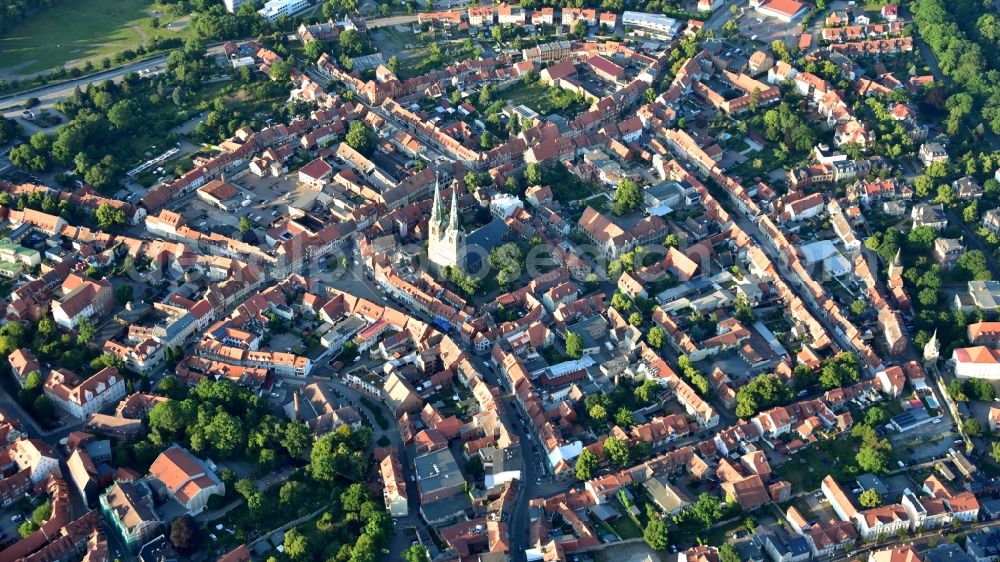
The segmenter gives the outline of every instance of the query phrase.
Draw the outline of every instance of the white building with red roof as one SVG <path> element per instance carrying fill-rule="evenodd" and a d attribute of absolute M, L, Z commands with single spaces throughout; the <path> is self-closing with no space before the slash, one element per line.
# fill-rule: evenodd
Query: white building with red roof
<path fill-rule="evenodd" d="M 882 392 L 891 398 L 896 398 L 901 395 L 906 383 L 906 378 L 902 368 L 899 366 L 892 366 L 888 368 L 880 371 L 876 375 L 876 379 L 881 387 Z"/>
<path fill-rule="evenodd" d="M 109 312 L 112 306 L 113 294 L 110 282 L 105 279 L 97 281 L 90 278 L 71 273 L 62 284 L 61 289 L 63 296 L 61 300 L 52 304 L 52 312 L 53 318 L 57 324 L 66 329 L 75 329 L 83 318 L 100 317 Z"/>
<path fill-rule="evenodd" d="M 213 495 L 225 495 L 225 485 L 212 469 L 203 461 L 194 456 L 181 446 L 174 444 L 159 455 L 150 468 L 150 481 L 160 492 L 176 501 L 192 514 L 202 511 L 207 505 L 209 498 Z"/>
<path fill-rule="evenodd" d="M 20 386 L 23 388 L 30 373 L 34 371 L 40 373 L 40 365 L 35 355 L 28 349 L 24 348 L 16 350 L 8 355 L 8 362 L 11 368 L 12 373 Z"/>
<path fill-rule="evenodd" d="M 30 470 L 32 484 L 37 485 L 50 475 L 54 475 L 61 478 L 60 458 L 51 445 L 39 439 L 18 439 L 8 448 L 8 453 L 13 463 L 17 465 L 18 471 Z"/>
<path fill-rule="evenodd" d="M 328 179 L 332 176 L 333 170 L 331 166 L 322 159 L 316 159 L 311 162 L 300 169 L 298 173 L 298 181 L 315 189 L 322 189 L 326 184 Z"/>
<path fill-rule="evenodd" d="M 126 389 L 124 378 L 113 367 L 107 367 L 77 385 L 74 380 L 69 380 L 62 372 L 53 371 L 44 385 L 44 393 L 60 406 L 74 416 L 81 419 L 92 413 L 100 410 L 110 404 L 115 403 L 125 397 Z"/>
<path fill-rule="evenodd" d="M 750 0 L 750 7 L 763 15 L 775 18 L 781 21 L 788 23 L 804 14 L 807 10 L 807 5 L 797 0 Z"/>
<path fill-rule="evenodd" d="M 954 362 L 956 378 L 973 378 L 1000 379 L 1000 350 L 981 346 L 973 346 L 975 347 L 958 348 L 953 351 L 952 361 Z"/>

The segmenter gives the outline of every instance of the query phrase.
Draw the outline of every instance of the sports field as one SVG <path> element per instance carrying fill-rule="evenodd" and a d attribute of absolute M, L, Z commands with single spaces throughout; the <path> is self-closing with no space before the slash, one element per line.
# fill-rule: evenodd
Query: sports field
<path fill-rule="evenodd" d="M 103 57 L 111 57 L 119 51 L 148 43 L 156 35 L 166 38 L 186 34 L 183 23 L 178 23 L 162 13 L 162 7 L 150 0 L 64 0 L 54 7 L 39 11 L 9 33 L 0 37 L 0 77 L 8 79 L 21 77 L 48 70 L 69 63 L 91 59 L 98 65 Z M 160 28 L 153 28 L 154 12 L 160 21 Z"/>

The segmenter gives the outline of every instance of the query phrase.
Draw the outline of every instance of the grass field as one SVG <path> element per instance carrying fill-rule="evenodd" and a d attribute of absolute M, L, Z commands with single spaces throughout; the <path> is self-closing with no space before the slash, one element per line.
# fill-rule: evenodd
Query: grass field
<path fill-rule="evenodd" d="M 571 120 L 587 109 L 589 104 L 576 101 L 570 92 L 556 88 L 550 87 L 539 81 L 529 84 L 515 83 L 502 91 L 498 96 L 509 100 L 514 105 L 524 105 L 544 116 L 556 112 Z"/>
<path fill-rule="evenodd" d="M 152 25 L 152 11 L 161 7 L 150 0 L 88 0 L 84 2 L 65 1 L 50 9 L 40 11 L 7 35 L 0 37 L 0 72 L 6 78 L 15 78 L 53 69 L 64 64 L 89 58 L 97 58 L 110 57 L 122 50 L 147 43 L 156 35 L 166 38 L 189 33 L 183 29 L 176 31 L 165 27 L 172 19 L 160 14 L 161 28 L 155 29 Z"/>
<path fill-rule="evenodd" d="M 818 488 L 823 478 L 830 474 L 839 482 L 852 481 L 860 471 L 855 459 L 856 453 L 854 440 L 846 438 L 819 441 L 792 456 L 783 464 L 776 471 L 782 478 L 790 482 L 795 490 L 813 490 Z"/>

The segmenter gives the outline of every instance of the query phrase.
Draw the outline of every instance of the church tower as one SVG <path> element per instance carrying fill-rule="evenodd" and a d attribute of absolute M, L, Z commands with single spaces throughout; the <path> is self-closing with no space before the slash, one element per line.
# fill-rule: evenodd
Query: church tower
<path fill-rule="evenodd" d="M 923 351 L 924 360 L 931 363 L 935 362 L 939 359 L 940 349 L 940 345 L 937 338 L 936 328 L 930 340 L 925 345 Z"/>
<path fill-rule="evenodd" d="M 901 257 L 901 249 L 899 249 L 894 259 L 893 263 L 889 266 L 887 274 L 890 281 L 902 278 L 903 268 Z"/>
<path fill-rule="evenodd" d="M 439 181 L 436 179 L 431 215 L 429 223 L 429 247 L 436 240 L 441 239 L 441 229 L 443 225 L 443 221 L 441 215 L 441 195 Z"/>
<path fill-rule="evenodd" d="M 435 187 L 434 201 L 429 226 L 428 257 L 431 263 L 440 271 L 447 267 L 455 267 L 464 268 L 465 246 L 465 233 L 460 224 L 458 213 L 457 188 L 453 186 L 451 206 L 447 226 L 445 226 L 440 207 L 440 188 L 438 182 Z"/>

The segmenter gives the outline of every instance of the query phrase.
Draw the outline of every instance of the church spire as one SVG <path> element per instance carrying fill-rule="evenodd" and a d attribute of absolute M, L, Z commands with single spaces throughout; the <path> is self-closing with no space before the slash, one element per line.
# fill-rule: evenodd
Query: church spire
<path fill-rule="evenodd" d="M 441 211 L 440 206 L 441 195 L 440 190 L 439 177 L 435 174 L 436 179 L 430 223 L 433 224 L 437 224 L 441 222 Z"/>
<path fill-rule="evenodd" d="M 451 231 L 457 231 L 459 227 L 458 216 L 457 191 L 457 185 L 453 185 L 452 198 L 449 225 L 448 229 Z"/>
<path fill-rule="evenodd" d="M 935 329 L 934 333 L 925 345 L 923 350 L 924 360 L 930 362 L 935 362 L 939 359 L 940 353 L 940 345 L 937 338 L 937 330 Z"/>

